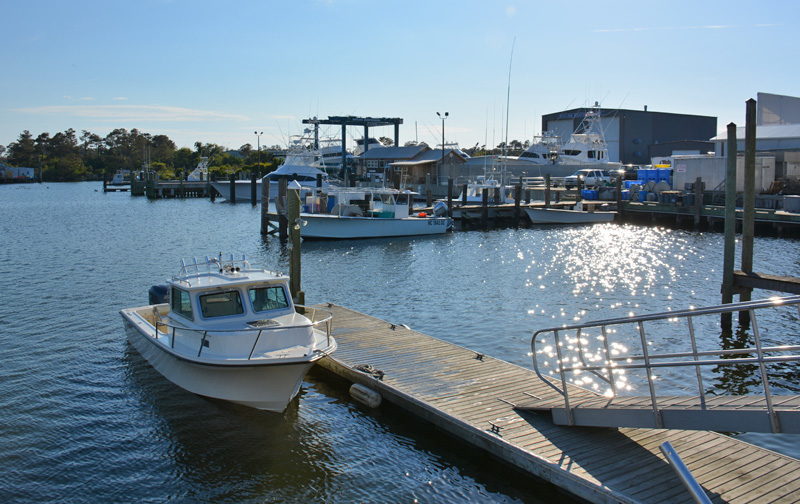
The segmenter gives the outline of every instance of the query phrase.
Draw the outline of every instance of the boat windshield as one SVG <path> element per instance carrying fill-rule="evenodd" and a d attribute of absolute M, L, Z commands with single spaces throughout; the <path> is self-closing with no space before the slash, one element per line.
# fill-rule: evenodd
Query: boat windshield
<path fill-rule="evenodd" d="M 200 303 L 202 315 L 208 318 L 242 314 L 244 312 L 240 296 L 238 291 L 229 291 L 203 295 L 200 296 Z"/>
<path fill-rule="evenodd" d="M 259 287 L 249 289 L 249 297 L 255 312 L 260 312 L 285 308 L 289 306 L 284 289 L 280 286 L 273 286 L 269 287 Z"/>

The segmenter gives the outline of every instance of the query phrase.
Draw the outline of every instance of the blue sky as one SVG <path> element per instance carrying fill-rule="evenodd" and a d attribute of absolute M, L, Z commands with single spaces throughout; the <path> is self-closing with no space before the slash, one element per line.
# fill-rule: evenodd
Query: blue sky
<path fill-rule="evenodd" d="M 759 91 L 800 96 L 800 69 L 795 65 L 800 1 L 547 2 L 533 1 L 426 1 L 297 0 L 292 2 L 175 0 L 41 2 L 3 1 L 2 78 L 0 82 L 0 145 L 8 145 L 26 128 L 34 134 L 84 129 L 103 135 L 117 127 L 170 136 L 179 146 L 190 146 L 197 140 L 236 148 L 245 143 L 256 144 L 255 130 L 262 131 L 261 144 L 281 144 L 302 130 L 301 119 L 313 116 L 350 115 L 403 118 L 401 142 L 416 139 L 432 144 L 440 142 L 442 126 L 435 113 L 447 111 L 446 138 L 465 146 L 502 141 L 505 122 L 509 61 L 513 45 L 508 139 L 527 139 L 540 131 L 541 115 L 600 101 L 603 106 L 717 116 L 720 132 L 728 122 L 744 123 L 744 102 Z M 391 128 L 377 128 L 370 134 L 392 136 Z M 348 142 L 362 134 L 354 128 Z"/>

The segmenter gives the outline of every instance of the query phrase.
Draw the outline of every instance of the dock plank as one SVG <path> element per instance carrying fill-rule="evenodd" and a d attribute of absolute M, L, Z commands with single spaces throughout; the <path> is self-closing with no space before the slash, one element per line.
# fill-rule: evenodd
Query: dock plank
<path fill-rule="evenodd" d="M 654 429 L 566 427 L 554 424 L 548 413 L 515 409 L 514 404 L 536 401 L 535 396 L 546 402 L 561 401 L 561 396 L 538 378 L 532 370 L 486 356 L 481 360 L 475 359 L 476 352 L 397 325 L 393 330 L 389 323 L 339 306 L 331 306 L 339 351 L 319 362 L 323 367 L 352 381 L 364 384 L 379 392 L 383 397 L 456 436 L 535 476 L 551 482 L 580 497 L 593 502 L 692 502 L 660 452 L 659 444 L 670 441 L 714 501 L 737 502 L 761 501 L 767 496 L 781 502 L 789 493 L 781 491 L 798 480 L 790 475 L 800 474 L 800 461 L 713 432 Z M 362 364 L 371 364 L 385 373 L 383 382 L 353 368 Z M 581 401 L 608 401 L 586 390 L 575 397 Z M 700 407 L 677 396 L 674 403 L 684 408 Z M 739 401 L 737 407 L 750 407 Z M 788 401 L 785 406 L 794 407 L 793 401 Z M 500 429 L 492 433 L 492 424 Z M 641 408 L 650 409 L 649 402 Z"/>

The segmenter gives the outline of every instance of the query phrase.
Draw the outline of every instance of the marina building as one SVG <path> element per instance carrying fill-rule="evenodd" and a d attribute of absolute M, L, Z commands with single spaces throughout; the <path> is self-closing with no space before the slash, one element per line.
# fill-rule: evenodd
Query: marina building
<path fill-rule="evenodd" d="M 665 143 L 675 143 L 673 147 L 679 150 L 695 150 L 699 148 L 696 142 L 706 142 L 717 134 L 717 117 L 648 111 L 646 105 L 643 110 L 592 108 L 578 108 L 542 115 L 542 130 L 554 133 L 563 139 L 569 139 L 572 133 L 580 133 L 579 128 L 588 111 L 593 111 L 600 115 L 600 125 L 607 143 L 609 160 L 618 161 L 624 164 L 650 164 L 651 151 L 655 146 Z"/>

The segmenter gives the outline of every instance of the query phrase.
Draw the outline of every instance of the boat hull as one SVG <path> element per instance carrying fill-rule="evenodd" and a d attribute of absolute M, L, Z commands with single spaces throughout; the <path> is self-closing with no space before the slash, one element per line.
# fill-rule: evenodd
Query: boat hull
<path fill-rule="evenodd" d="M 304 376 L 313 365 L 315 361 L 308 361 L 283 364 L 260 364 L 230 365 L 208 364 L 186 359 L 169 352 L 162 343 L 155 341 L 152 335 L 127 318 L 123 312 L 124 325 L 128 340 L 153 368 L 174 384 L 190 392 L 203 396 L 224 400 L 262 410 L 282 412 L 299 391 Z"/>
<path fill-rule="evenodd" d="M 438 217 L 418 218 L 414 217 L 400 218 L 350 217 L 343 216 L 320 214 L 301 214 L 301 219 L 306 222 L 301 228 L 301 237 L 308 239 L 343 239 L 433 235 L 446 233 L 452 226 L 452 220 L 446 217 Z"/>
<path fill-rule="evenodd" d="M 584 224 L 610 222 L 614 219 L 616 212 L 588 212 L 573 210 L 546 208 L 526 208 L 525 210 L 532 224 Z"/>

